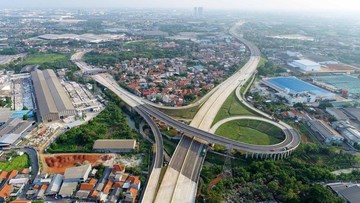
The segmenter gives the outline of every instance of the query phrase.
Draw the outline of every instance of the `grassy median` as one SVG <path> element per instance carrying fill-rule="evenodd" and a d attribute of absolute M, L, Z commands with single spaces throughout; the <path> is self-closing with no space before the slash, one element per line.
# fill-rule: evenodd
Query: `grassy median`
<path fill-rule="evenodd" d="M 217 130 L 215 134 L 235 140 L 241 142 L 252 144 L 265 145 L 269 145 L 276 144 L 280 142 L 285 138 L 280 128 L 268 123 L 254 120 L 235 120 L 226 123 L 220 126 Z"/>
<path fill-rule="evenodd" d="M 237 116 L 244 115 L 242 116 L 255 115 L 251 112 L 238 100 L 234 90 L 231 94 L 226 100 L 218 112 L 213 122 L 213 125 L 219 121 L 226 118 L 234 116 Z"/>

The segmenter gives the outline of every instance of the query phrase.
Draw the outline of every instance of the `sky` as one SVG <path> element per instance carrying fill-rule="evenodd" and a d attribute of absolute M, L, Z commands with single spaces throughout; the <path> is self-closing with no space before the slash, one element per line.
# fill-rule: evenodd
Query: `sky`
<path fill-rule="evenodd" d="M 300 10 L 309 11 L 313 10 L 352 11 L 360 11 L 360 0 L 0 0 L 0 8 L 125 8 L 123 7 L 132 8 L 188 8 L 196 6 L 201 6 L 207 9 L 224 9 L 247 10 Z"/>

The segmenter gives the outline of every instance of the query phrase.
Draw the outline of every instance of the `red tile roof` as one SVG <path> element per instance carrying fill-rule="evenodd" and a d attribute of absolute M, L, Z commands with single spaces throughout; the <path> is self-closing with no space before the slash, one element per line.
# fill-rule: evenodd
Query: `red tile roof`
<path fill-rule="evenodd" d="M 12 170 L 14 171 L 10 171 L 12 172 L 10 173 L 8 178 L 9 180 L 15 177 L 18 173 L 18 171 L 16 170 Z"/>
<path fill-rule="evenodd" d="M 124 182 L 115 182 L 112 187 L 115 188 L 122 188 L 124 184 Z"/>
<path fill-rule="evenodd" d="M 113 165 L 113 170 L 112 171 L 113 173 L 120 172 L 125 172 L 125 167 L 127 166 L 123 165 Z"/>
<path fill-rule="evenodd" d="M 80 190 L 93 190 L 95 185 L 90 183 L 82 183 L 80 186 Z"/>
<path fill-rule="evenodd" d="M 9 173 L 6 171 L 2 171 L 0 175 L 0 179 L 2 179 L 2 180 L 6 179 Z"/>
<path fill-rule="evenodd" d="M 29 171 L 29 169 L 27 168 L 25 168 L 18 173 L 23 174 L 27 174 Z"/>
<path fill-rule="evenodd" d="M 9 198 L 12 188 L 12 186 L 7 184 L 6 183 L 0 191 L 0 197 L 2 197 L 6 199 L 8 196 Z"/>
<path fill-rule="evenodd" d="M 45 190 L 49 187 L 48 186 L 47 184 L 43 184 L 41 187 L 41 190 Z"/>
<path fill-rule="evenodd" d="M 113 182 L 114 181 L 109 180 L 108 181 L 104 188 L 103 187 L 103 191 L 106 195 L 107 194 L 109 193 L 111 188 L 112 188 Z"/>

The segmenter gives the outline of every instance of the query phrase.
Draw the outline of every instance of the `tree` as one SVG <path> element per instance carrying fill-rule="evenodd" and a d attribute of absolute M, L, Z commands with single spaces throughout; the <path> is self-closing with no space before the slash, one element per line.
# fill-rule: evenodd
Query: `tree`
<path fill-rule="evenodd" d="M 329 190 L 318 184 L 314 184 L 314 185 L 308 188 L 307 189 L 303 194 L 301 200 L 301 202 L 322 203 L 339 203 L 344 202 L 341 198 L 337 197 Z"/>
<path fill-rule="evenodd" d="M 23 115 L 23 120 L 28 120 L 28 115 L 26 114 Z"/>
<path fill-rule="evenodd" d="M 319 108 L 321 109 L 325 109 L 329 107 L 333 107 L 333 105 L 329 102 L 322 102 L 319 104 Z"/>

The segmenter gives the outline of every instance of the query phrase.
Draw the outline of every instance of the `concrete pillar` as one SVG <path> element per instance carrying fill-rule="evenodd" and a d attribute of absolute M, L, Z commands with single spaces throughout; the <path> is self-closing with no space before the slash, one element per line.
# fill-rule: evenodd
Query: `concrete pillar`
<path fill-rule="evenodd" d="M 262 152 L 261 157 L 262 160 L 264 155 L 264 154 Z"/>
<path fill-rule="evenodd" d="M 252 157 L 250 158 L 254 158 L 254 153 L 252 151 Z"/>
<path fill-rule="evenodd" d="M 256 153 L 256 159 L 258 159 L 259 155 L 260 154 Z"/>
<path fill-rule="evenodd" d="M 282 153 L 281 155 L 281 159 L 285 159 L 284 158 L 285 153 Z"/>
<path fill-rule="evenodd" d="M 248 158 L 248 152 L 246 152 L 245 158 Z"/>
<path fill-rule="evenodd" d="M 276 154 L 272 154 L 274 160 L 276 160 Z"/>

